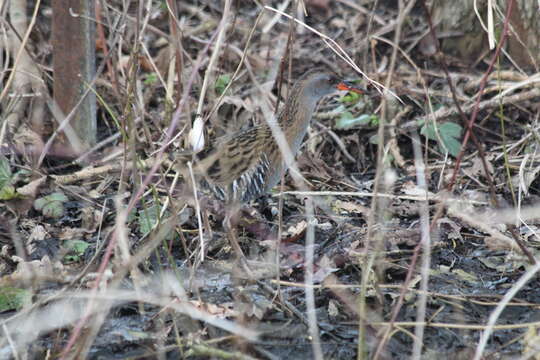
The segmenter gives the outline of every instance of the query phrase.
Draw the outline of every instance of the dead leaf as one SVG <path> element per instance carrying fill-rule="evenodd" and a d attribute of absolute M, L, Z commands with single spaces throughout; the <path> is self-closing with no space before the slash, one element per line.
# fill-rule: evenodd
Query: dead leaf
<path fill-rule="evenodd" d="M 40 260 L 35 260 L 26 262 L 22 259 L 16 256 L 12 256 L 12 260 L 17 263 L 17 268 L 14 273 L 1 279 L 0 286 L 10 282 L 31 281 L 37 279 L 42 279 L 55 278 L 59 280 L 67 278 L 63 266 L 60 262 L 56 261 L 52 263 L 49 257 L 45 256 Z"/>
<path fill-rule="evenodd" d="M 491 236 L 487 236 L 484 238 L 484 242 L 487 248 L 491 250 L 496 251 L 504 250 L 506 251 L 510 250 L 514 250 L 517 248 L 517 244 L 514 243 L 516 242 L 511 242 L 495 237 Z"/>
<path fill-rule="evenodd" d="M 22 155 L 26 159 L 25 163 L 34 163 L 34 160 L 37 160 L 43 149 L 44 143 L 40 134 L 33 130 L 26 124 L 22 124 L 17 130 L 17 131 L 13 138 L 13 144 L 18 153 Z"/>
<path fill-rule="evenodd" d="M 469 273 L 465 271 L 462 269 L 455 269 L 451 272 L 456 275 L 462 280 L 474 283 L 478 282 L 478 278 L 475 274 Z"/>
<path fill-rule="evenodd" d="M 97 210 L 90 206 L 86 206 L 81 209 L 81 228 L 85 230 L 86 232 L 91 233 L 95 231 L 99 227 L 101 216 L 101 211 Z"/>
<path fill-rule="evenodd" d="M 265 313 L 272 307 L 272 301 L 255 291 L 247 291 L 243 292 L 243 296 L 246 296 L 248 298 L 246 302 L 244 302 L 237 304 L 238 312 L 244 314 L 248 316 L 253 316 L 260 320 L 264 317 Z"/>
<path fill-rule="evenodd" d="M 523 358 L 526 358 L 536 360 L 540 360 L 540 332 L 539 327 L 533 326 L 529 326 L 528 330 L 527 330 L 523 339 L 523 353 L 522 351 Z"/>
<path fill-rule="evenodd" d="M 343 19 L 339 18 L 334 18 L 330 21 L 330 25 L 337 28 L 346 29 L 350 26 L 349 25 L 347 21 Z"/>
<path fill-rule="evenodd" d="M 307 227 L 307 222 L 303 220 L 291 226 L 284 232 L 282 237 L 283 239 L 287 239 L 287 241 L 294 241 L 297 239 L 306 231 Z M 293 239 L 295 240 L 290 240 Z"/>
<path fill-rule="evenodd" d="M 421 188 L 415 183 L 411 181 L 409 181 L 404 183 L 401 189 L 404 194 L 413 196 L 417 196 L 423 198 L 430 198 L 432 199 L 436 197 L 434 193 L 427 191 Z"/>
<path fill-rule="evenodd" d="M 197 300 L 187 301 L 196 308 L 207 313 L 215 316 L 219 318 L 234 317 L 239 314 L 234 308 L 234 303 L 226 302 L 219 305 L 200 301 Z"/>
<path fill-rule="evenodd" d="M 26 197 L 29 197 L 33 199 L 36 197 L 39 187 L 46 181 L 46 177 L 44 176 L 43 176 L 19 188 L 17 188 L 17 193 L 18 193 Z"/>
<path fill-rule="evenodd" d="M 325 222 L 316 225 L 316 228 L 321 230 L 324 231 L 329 231 L 333 229 L 334 227 L 334 225 L 330 222 Z"/>
<path fill-rule="evenodd" d="M 540 166 L 533 168 L 526 168 L 525 166 L 521 166 L 518 174 L 512 177 L 512 182 L 514 185 L 518 185 L 525 195 L 529 195 L 529 189 L 531 185 L 537 178 L 540 172 Z"/>
<path fill-rule="evenodd" d="M 57 235 L 59 240 L 63 241 L 83 238 L 84 234 L 85 234 L 85 230 L 81 228 L 65 227 L 60 230 L 60 231 L 58 235 Z"/>
<path fill-rule="evenodd" d="M 394 229 L 389 229 L 386 233 L 387 241 L 395 247 L 396 246 L 401 244 L 405 244 L 408 246 L 413 246 L 417 245 L 420 240 L 421 232 L 419 227 L 409 229 L 402 229 L 398 228 Z"/>
<path fill-rule="evenodd" d="M 356 213 L 361 214 L 368 217 L 370 209 L 367 207 L 360 204 L 355 203 L 346 201 L 338 200 L 337 200 L 332 204 L 332 208 L 338 213 L 343 214 L 351 213 Z"/>
<path fill-rule="evenodd" d="M 520 268 L 527 268 L 529 265 L 528 259 L 524 256 L 521 255 L 514 252 L 510 252 L 507 256 L 489 256 L 479 257 L 478 260 L 487 267 L 496 271 L 500 273 L 506 273 L 513 272 Z"/>
<path fill-rule="evenodd" d="M 317 263 L 317 268 L 313 276 L 314 283 L 322 283 L 326 277 L 335 272 L 339 270 L 336 266 L 333 260 L 324 255 Z"/>
<path fill-rule="evenodd" d="M 284 258 L 279 265 L 286 268 L 293 268 L 304 262 L 305 248 L 303 245 L 291 243 L 283 243 L 282 241 L 282 245 L 280 249 L 280 253 L 284 254 Z"/>
<path fill-rule="evenodd" d="M 447 232 L 447 235 L 448 239 L 453 240 L 457 240 L 461 241 L 464 239 L 461 235 L 461 229 L 463 228 L 454 221 L 447 217 L 443 217 L 445 218 L 440 218 L 437 222 L 437 223 L 440 229 L 441 225 L 445 224 L 450 226 L 451 230 Z"/>
<path fill-rule="evenodd" d="M 484 166 L 482 160 L 479 156 L 476 156 L 473 160 L 473 161 L 472 165 L 470 169 L 471 173 L 475 176 L 484 176 L 485 178 L 485 173 Z M 486 157 L 486 164 L 489 175 L 493 175 L 494 171 L 493 165 L 488 157 Z M 463 169 L 465 173 L 469 169 Z"/>
<path fill-rule="evenodd" d="M 328 315 L 331 317 L 337 317 L 339 314 L 339 308 L 337 303 L 334 299 L 330 299 L 328 306 Z"/>

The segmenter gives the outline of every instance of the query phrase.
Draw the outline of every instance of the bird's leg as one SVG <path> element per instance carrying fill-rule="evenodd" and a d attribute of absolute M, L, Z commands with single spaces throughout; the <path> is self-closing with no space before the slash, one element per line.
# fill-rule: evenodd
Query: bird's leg
<path fill-rule="evenodd" d="M 275 238 L 276 234 L 273 233 L 272 228 L 269 224 L 268 220 L 261 214 L 259 210 L 253 207 L 249 207 L 241 209 L 241 216 L 238 225 L 243 228 L 249 233 L 253 235 L 256 239 L 263 240 L 269 240 Z"/>
<path fill-rule="evenodd" d="M 230 243 L 238 259 L 239 258 L 246 258 L 238 242 L 237 235 L 237 228 L 236 224 L 232 221 L 236 211 L 231 211 L 231 209 L 227 209 L 225 217 L 223 221 L 223 226 L 227 234 Z"/>
<path fill-rule="evenodd" d="M 238 216 L 240 208 L 238 204 L 233 204 L 229 203 L 227 206 L 225 218 L 223 222 L 223 226 L 227 234 L 228 239 L 235 253 L 236 257 L 243 269 L 249 277 L 253 278 L 253 275 L 246 258 L 238 242 L 237 231 L 238 230 L 236 217 Z"/>

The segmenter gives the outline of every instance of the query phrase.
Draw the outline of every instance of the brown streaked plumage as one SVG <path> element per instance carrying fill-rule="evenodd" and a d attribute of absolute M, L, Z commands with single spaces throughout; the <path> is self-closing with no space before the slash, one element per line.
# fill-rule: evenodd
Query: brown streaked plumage
<path fill-rule="evenodd" d="M 194 171 L 199 179 L 201 187 L 211 190 L 217 198 L 230 202 L 247 202 L 271 190 L 279 181 L 283 172 L 286 168 L 281 152 L 269 126 L 264 124 L 216 140 L 210 148 L 197 155 L 194 164 Z M 278 117 L 277 122 L 284 134 L 293 155 L 298 152 L 317 104 L 320 99 L 336 90 L 349 90 L 357 92 L 361 91 L 338 79 L 336 75 L 326 71 L 314 70 L 305 74 L 295 83 L 281 112 Z"/>

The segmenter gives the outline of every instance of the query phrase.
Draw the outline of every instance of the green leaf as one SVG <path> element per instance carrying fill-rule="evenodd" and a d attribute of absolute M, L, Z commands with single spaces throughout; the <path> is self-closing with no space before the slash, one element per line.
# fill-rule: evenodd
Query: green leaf
<path fill-rule="evenodd" d="M 154 84 L 158 81 L 158 77 L 156 73 L 149 73 L 146 75 L 146 79 L 144 80 L 144 84 L 146 85 L 150 85 Z"/>
<path fill-rule="evenodd" d="M 375 114 L 372 114 L 370 117 L 370 125 L 374 127 L 378 126 L 380 122 L 380 121 L 379 117 Z"/>
<path fill-rule="evenodd" d="M 64 247 L 68 250 L 79 255 L 83 255 L 86 250 L 90 245 L 90 244 L 85 241 L 81 240 L 69 240 L 64 242 Z"/>
<path fill-rule="evenodd" d="M 66 195 L 60 192 L 54 192 L 56 193 L 52 193 L 46 197 L 50 201 L 66 202 L 69 200 Z"/>
<path fill-rule="evenodd" d="M 64 208 L 62 202 L 53 201 L 48 203 L 43 207 L 42 212 L 44 216 L 51 218 L 60 218 L 63 216 L 64 212 Z"/>
<path fill-rule="evenodd" d="M 153 205 L 141 210 L 137 214 L 137 223 L 139 231 L 144 237 L 151 232 L 156 226 L 160 222 L 164 219 L 168 218 L 170 215 L 170 211 L 165 211 L 161 218 L 160 216 L 161 208 L 159 205 Z M 174 240 L 176 237 L 176 232 L 174 229 L 170 229 L 170 231 L 165 235 L 164 240 Z"/>
<path fill-rule="evenodd" d="M 353 117 L 353 116 L 350 112 L 346 111 L 347 112 L 343 112 L 339 119 L 336 121 L 335 128 L 342 130 L 346 130 L 357 126 L 370 124 L 371 120 L 371 115 L 363 114 L 357 117 Z"/>
<path fill-rule="evenodd" d="M 461 133 L 461 126 L 457 124 L 448 122 L 442 123 L 435 127 L 433 123 L 430 122 L 429 124 L 425 124 L 421 129 L 421 134 L 425 136 L 430 140 L 438 141 L 437 129 L 441 135 L 446 132 L 450 136 L 458 137 Z"/>
<path fill-rule="evenodd" d="M 63 203 L 68 201 L 67 196 L 59 192 L 55 192 L 44 197 L 36 199 L 34 202 L 34 208 L 37 210 L 42 212 L 44 216 L 52 218 L 59 218 L 63 216 L 64 212 L 64 207 Z"/>
<path fill-rule="evenodd" d="M 222 74 L 216 79 L 215 86 L 215 90 L 218 95 L 221 95 L 224 91 L 227 85 L 230 83 L 231 79 L 231 75 L 229 74 Z"/>
<path fill-rule="evenodd" d="M 70 253 L 63 258 L 67 262 L 76 262 L 80 261 L 81 257 L 90 245 L 90 244 L 82 240 L 68 240 L 63 243 L 64 248 Z"/>
<path fill-rule="evenodd" d="M 10 182 L 12 178 L 12 173 L 10 167 L 9 161 L 5 156 L 1 155 L 0 156 L 0 188 L 4 186 L 7 182 Z"/>
<path fill-rule="evenodd" d="M 457 157 L 459 153 L 461 148 L 461 144 L 459 140 L 461 136 L 462 128 L 461 126 L 455 123 L 449 122 L 439 124 L 436 129 L 433 123 L 425 124 L 421 129 L 421 134 L 425 136 L 430 140 L 437 141 L 440 149 L 444 152 L 447 150 L 452 156 Z M 437 131 L 439 132 L 439 136 L 437 136 Z M 442 141 L 442 144 L 439 142 Z"/>
<path fill-rule="evenodd" d="M 41 211 L 43 208 L 48 202 L 49 201 L 45 198 L 47 197 L 41 197 L 43 198 L 39 198 L 34 201 L 34 207 L 36 210 Z"/>
<path fill-rule="evenodd" d="M 146 235 L 150 232 L 158 221 L 159 217 L 160 206 L 153 205 L 145 209 L 140 210 L 138 213 L 138 222 L 139 230 L 141 234 Z"/>
<path fill-rule="evenodd" d="M 16 191 L 14 186 L 8 184 L 0 188 L 0 200 L 11 200 L 19 197 L 19 195 Z"/>
<path fill-rule="evenodd" d="M 441 123 L 440 130 L 442 134 L 456 138 L 461 137 L 462 127 L 458 124 L 450 122 L 447 122 L 442 124 Z"/>
<path fill-rule="evenodd" d="M 461 142 L 457 140 L 453 137 L 442 136 L 442 139 L 446 148 L 451 155 L 455 157 L 457 157 L 458 156 L 461 149 Z M 445 151 L 443 147 L 439 146 L 441 153 Z"/>
<path fill-rule="evenodd" d="M 361 96 L 361 95 L 355 92 L 348 92 L 348 93 L 340 98 L 339 101 L 343 103 L 353 104 L 358 102 L 360 100 Z"/>
<path fill-rule="evenodd" d="M 0 313 L 11 310 L 19 310 L 25 305 L 31 303 L 31 293 L 27 290 L 18 288 L 10 287 L 0 287 Z"/>
<path fill-rule="evenodd" d="M 16 198 L 17 196 L 16 190 L 12 184 L 13 180 L 13 175 L 10 168 L 9 160 L 4 156 L 0 154 L 0 200 L 10 200 Z"/>

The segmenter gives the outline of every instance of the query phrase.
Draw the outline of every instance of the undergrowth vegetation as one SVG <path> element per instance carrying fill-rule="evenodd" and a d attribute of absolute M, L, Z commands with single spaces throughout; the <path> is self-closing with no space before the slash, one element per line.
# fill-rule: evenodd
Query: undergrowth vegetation
<path fill-rule="evenodd" d="M 540 239 L 538 235 L 540 182 L 539 142 L 540 84 L 537 67 L 519 67 L 503 47 L 510 34 L 507 9 L 499 9 L 495 30 L 496 46 L 474 59 L 461 58 L 440 49 L 436 24 L 424 2 L 324 1 L 189 1 L 130 2 L 103 0 L 96 9 L 96 78 L 86 85 L 97 98 L 97 143 L 82 152 L 68 151 L 72 137 L 48 148 L 48 139 L 61 133 L 51 113 L 52 63 L 51 26 L 51 2 L 29 2 L 25 13 L 30 31 L 23 56 L 18 58 L 6 37 L 0 39 L 2 67 L 1 121 L 0 190 L 0 359 L 64 358 L 255 359 L 380 359 L 423 358 L 468 359 L 539 358 L 540 285 L 538 281 Z M 364 89 L 364 94 L 340 92 L 321 100 L 293 168 L 272 192 L 243 206 L 236 215 L 236 238 L 246 259 L 238 259 L 225 226 L 226 204 L 190 186 L 192 154 L 221 138 L 276 119 L 296 78 L 316 67 L 326 68 Z M 42 82 L 41 88 L 30 82 L 23 95 L 15 90 L 22 73 Z M 3 18 L 15 20 L 13 9 L 0 6 Z M 14 37 L 11 27 L 2 20 L 2 33 Z"/>

